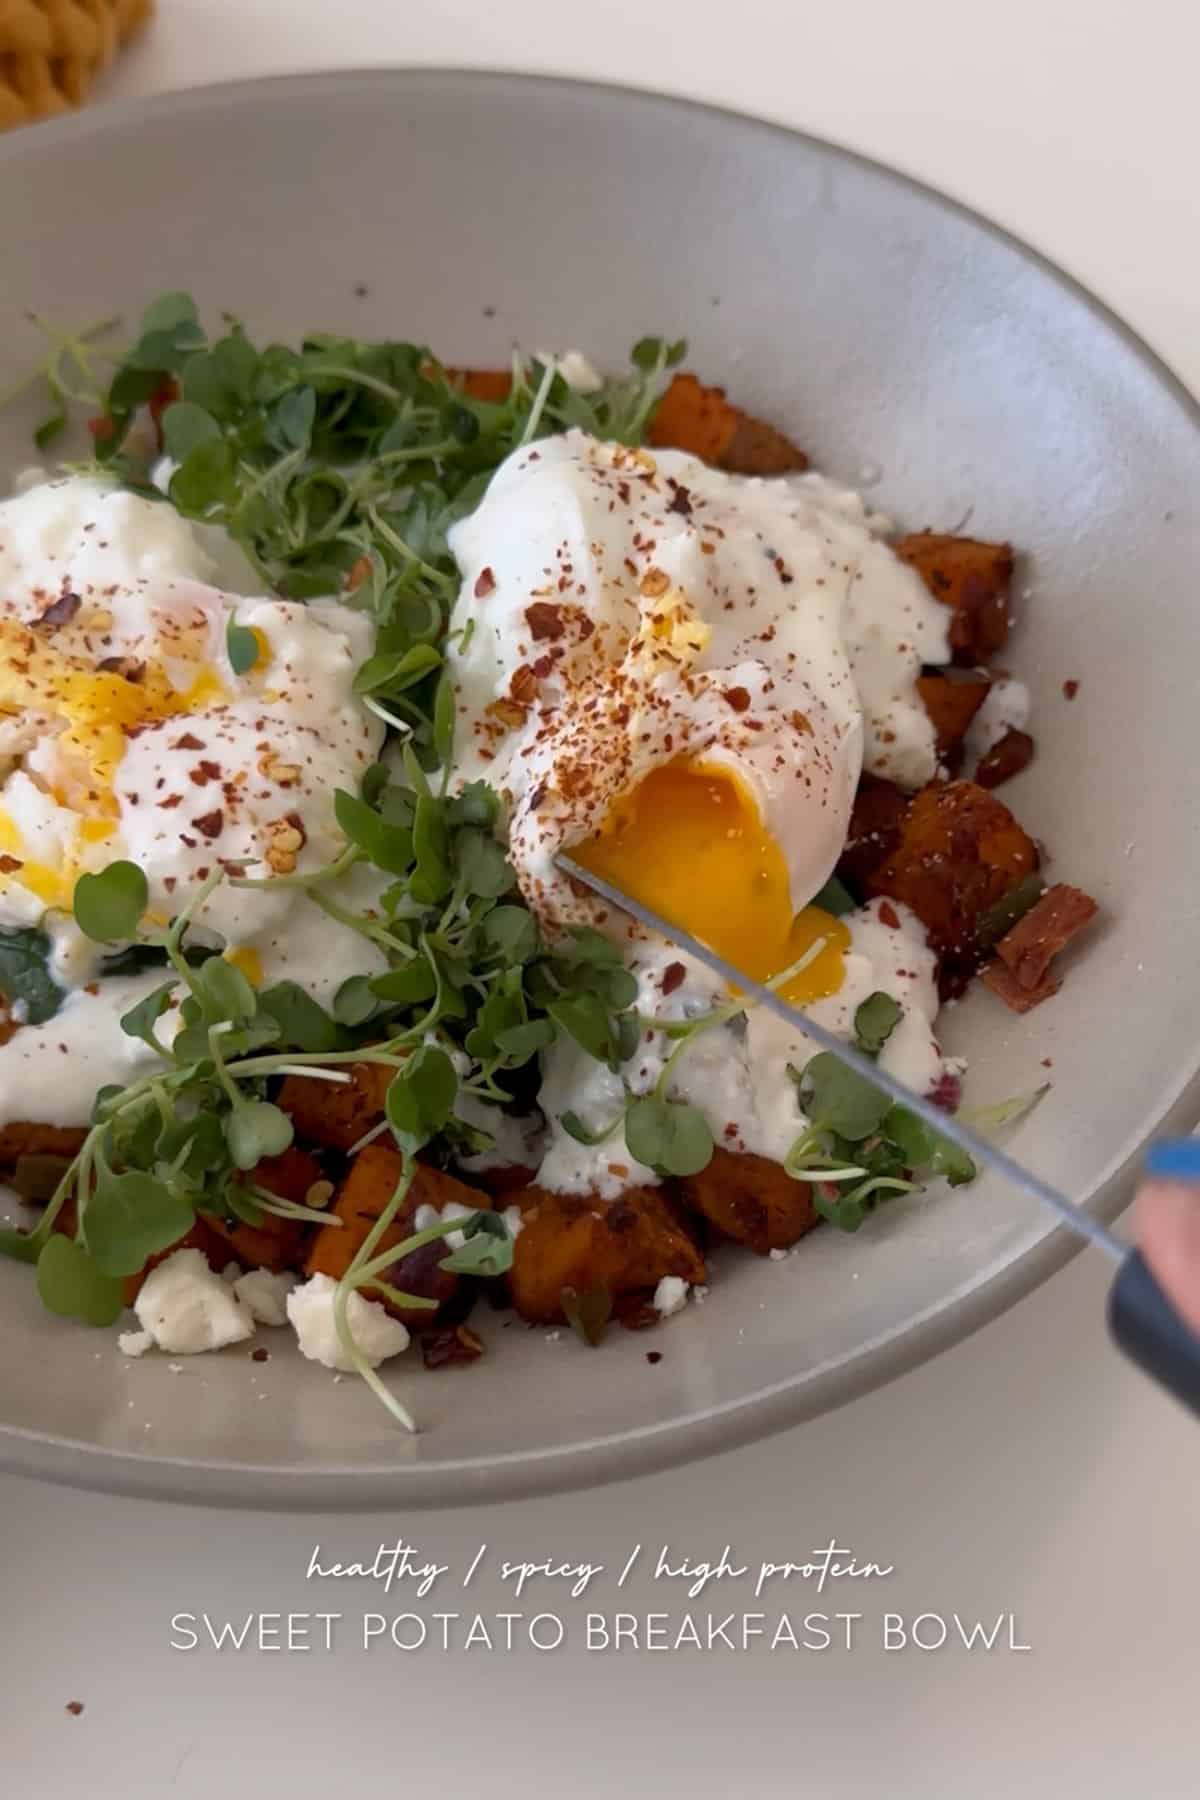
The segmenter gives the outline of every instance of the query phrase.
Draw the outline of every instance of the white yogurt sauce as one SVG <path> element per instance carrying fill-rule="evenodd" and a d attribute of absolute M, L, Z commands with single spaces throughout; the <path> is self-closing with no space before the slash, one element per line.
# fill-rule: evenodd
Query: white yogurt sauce
<path fill-rule="evenodd" d="M 801 1068 L 818 1048 L 763 1009 L 752 1009 L 742 1018 L 697 1034 L 677 1064 L 667 1093 L 702 1110 L 718 1146 L 782 1161 L 806 1124 L 787 1065 Z M 805 1007 L 814 1020 L 850 1042 L 856 1008 L 875 991 L 889 993 L 901 1006 L 901 1018 L 881 1052 L 880 1065 L 921 1093 L 931 1090 L 945 1065 L 932 1028 L 938 1005 L 934 956 L 919 920 L 901 903 L 875 900 L 842 920 L 851 933 L 840 991 Z M 656 1183 L 655 1173 L 629 1156 L 620 1126 L 596 1146 L 584 1146 L 561 1127 L 561 1114 L 572 1109 L 591 1132 L 618 1118 L 624 1103 L 624 1081 L 636 1095 L 653 1090 L 673 1043 L 652 1032 L 617 1075 L 570 1043 L 557 1042 L 547 1055 L 540 1101 L 547 1118 L 550 1144 L 536 1180 L 550 1190 L 616 1198 L 626 1187 Z M 671 1021 L 700 1016 L 725 1003 L 727 991 L 705 968 L 671 946 L 640 947 L 630 963 L 639 980 L 638 1010 Z M 663 972 L 672 964 L 683 964 L 687 976 L 668 996 L 661 993 Z M 881 908 L 899 923 L 893 927 L 880 918 Z"/>

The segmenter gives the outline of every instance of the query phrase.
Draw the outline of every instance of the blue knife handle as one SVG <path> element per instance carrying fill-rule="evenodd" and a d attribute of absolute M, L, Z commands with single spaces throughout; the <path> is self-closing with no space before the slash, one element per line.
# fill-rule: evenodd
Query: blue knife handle
<path fill-rule="evenodd" d="M 1200 1336 L 1178 1315 L 1139 1251 L 1131 1250 L 1125 1257 L 1109 1292 L 1107 1313 L 1110 1335 L 1126 1356 L 1191 1411 L 1200 1417 Z"/>

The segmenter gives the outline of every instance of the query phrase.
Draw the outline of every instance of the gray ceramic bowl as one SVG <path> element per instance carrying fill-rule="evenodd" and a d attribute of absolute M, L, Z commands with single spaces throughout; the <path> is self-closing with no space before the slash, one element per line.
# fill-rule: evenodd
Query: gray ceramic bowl
<path fill-rule="evenodd" d="M 216 88 L 115 108 L 8 137 L 0 148 L 5 277 L 0 305 L 0 388 L 26 368 L 39 349 L 26 309 L 75 324 L 128 310 L 163 288 L 189 287 L 210 312 L 234 308 L 256 332 L 323 327 L 427 339 L 450 361 L 493 362 L 512 342 L 582 346 L 603 363 L 648 330 L 689 336 L 691 364 L 799 437 L 823 467 L 854 482 L 876 474 L 873 498 L 907 522 L 1009 536 L 1028 552 L 1028 589 L 1009 660 L 1034 687 L 1039 758 L 1010 794 L 1025 822 L 1054 848 L 1054 869 L 1099 896 L 1106 911 L 1059 998 L 1022 1020 L 981 991 L 947 1016 L 946 1039 L 971 1057 L 970 1094 L 988 1099 L 1030 1088 L 1052 1058 L 1054 1093 L 1018 1133 L 1014 1150 L 1105 1218 L 1119 1210 L 1138 1148 L 1157 1127 L 1192 1123 L 1198 1111 L 1200 960 L 1195 953 L 1200 834 L 1190 787 L 1200 559 L 1200 442 L 1195 405 L 1119 322 L 1036 255 L 939 196 L 843 151 L 751 120 L 632 92 L 508 76 L 383 71 Z M 402 1373 L 427 1430 L 411 1440 L 397 1433 L 363 1387 L 303 1364 L 284 1339 L 264 1368 L 235 1351 L 169 1369 L 166 1357 L 125 1364 L 113 1339 L 43 1315 L 25 1269 L 0 1267 L 0 1462 L 16 1469 L 132 1492 L 278 1506 L 452 1503 L 592 1482 L 723 1449 L 841 1402 L 953 1342 L 1059 1266 L 1071 1247 L 1031 1202 L 990 1181 L 893 1207 L 855 1239 L 820 1231 L 783 1264 L 723 1258 L 710 1297 L 654 1338 L 664 1361 L 648 1366 L 645 1337 L 617 1332 L 599 1353 L 515 1325 L 495 1331 L 496 1353 L 468 1374 Z M 29 414 L 0 416 L 4 463 L 27 461 Z"/>

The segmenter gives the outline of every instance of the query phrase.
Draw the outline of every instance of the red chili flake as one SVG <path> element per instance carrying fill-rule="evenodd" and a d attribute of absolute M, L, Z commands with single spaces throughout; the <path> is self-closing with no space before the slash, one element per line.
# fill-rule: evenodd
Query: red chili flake
<path fill-rule="evenodd" d="M 945 1072 L 938 1077 L 927 1097 L 932 1104 L 950 1113 L 955 1112 L 960 1104 L 962 1093 L 962 1080 L 959 1075 L 949 1072 Z"/>
<path fill-rule="evenodd" d="M 659 1351 L 650 1351 L 646 1353 L 646 1359 L 649 1364 L 654 1365 L 660 1363 L 663 1359 L 663 1353 Z"/>
<path fill-rule="evenodd" d="M 194 825 L 207 839 L 212 840 L 219 836 L 225 823 L 222 809 L 215 810 L 194 820 Z"/>
<path fill-rule="evenodd" d="M 899 928 L 901 921 L 890 901 L 884 899 L 879 906 L 878 915 L 880 922 L 891 928 Z"/>
<path fill-rule="evenodd" d="M 489 565 L 481 571 L 474 586 L 474 596 L 478 599 L 483 599 L 487 597 L 495 590 L 496 582 L 493 571 Z"/>
<path fill-rule="evenodd" d="M 182 797 L 180 794 L 173 794 L 166 797 L 158 803 L 161 810 L 168 810 L 173 809 L 181 803 Z"/>
<path fill-rule="evenodd" d="M 23 861 L 7 854 L 2 854 L 0 858 L 0 873 L 7 874 L 16 872 L 24 866 Z"/>
<path fill-rule="evenodd" d="M 162 416 L 166 409 L 180 399 L 181 393 L 180 387 L 173 377 L 167 376 L 151 395 L 148 402 L 148 410 L 155 429 L 158 449 L 162 450 L 164 446 L 162 426 Z"/>
<path fill-rule="evenodd" d="M 672 962 L 664 971 L 660 985 L 663 994 L 668 995 L 676 991 L 686 978 L 686 966 L 679 962 Z"/>
<path fill-rule="evenodd" d="M 556 640 L 562 637 L 565 627 L 561 611 L 558 607 L 551 603 L 538 600 L 525 609 L 525 617 L 534 641 Z"/>
<path fill-rule="evenodd" d="M 102 659 L 97 665 L 98 672 L 117 674 L 131 684 L 138 685 L 143 682 L 146 671 L 146 665 L 131 658 L 117 655 Z"/>
<path fill-rule="evenodd" d="M 205 759 L 189 772 L 189 778 L 194 785 L 202 786 L 213 780 L 220 780 L 222 771 L 219 765 L 211 760 Z"/>
<path fill-rule="evenodd" d="M 38 623 L 54 627 L 65 625 L 71 622 L 79 611 L 82 604 L 80 595 L 69 590 L 64 584 L 62 594 L 39 617 Z"/>
<path fill-rule="evenodd" d="M 744 713 L 750 706 L 751 698 L 748 690 L 743 686 L 736 686 L 725 690 L 724 697 L 728 705 L 737 713 Z"/>
<path fill-rule="evenodd" d="M 206 746 L 204 742 L 191 733 L 184 733 L 171 747 L 176 749 L 189 750 L 203 750 Z"/>
<path fill-rule="evenodd" d="M 264 1363 L 268 1361 L 270 1353 L 265 1347 L 260 1346 L 250 1352 L 250 1359 L 258 1363 Z"/>
<path fill-rule="evenodd" d="M 1065 699 L 1072 700 L 1076 697 L 1080 687 L 1080 681 L 1072 678 L 1063 682 L 1062 687 L 1062 692 Z"/>
<path fill-rule="evenodd" d="M 72 1700 L 66 1703 L 65 1711 L 76 1718 L 84 1712 L 84 1703 L 78 1700 Z"/>
<path fill-rule="evenodd" d="M 87 421 L 87 430 L 96 442 L 110 441 L 115 435 L 116 428 L 115 421 L 107 415 L 97 415 Z"/>
<path fill-rule="evenodd" d="M 580 620 L 578 630 L 578 634 L 581 641 L 586 641 L 595 632 L 595 622 L 589 618 L 585 617 Z"/>
<path fill-rule="evenodd" d="M 673 497 L 667 509 L 668 513 L 676 513 L 686 518 L 692 515 L 692 504 L 689 490 L 684 486 L 670 479 L 669 484 L 673 491 Z"/>
<path fill-rule="evenodd" d="M 527 665 L 521 665 L 514 671 L 510 683 L 510 692 L 512 699 L 521 705 L 527 705 L 533 701 L 538 692 L 538 679 L 533 669 Z"/>
<path fill-rule="evenodd" d="M 356 559 L 347 572 L 344 581 L 344 591 L 353 592 L 370 578 L 373 566 L 370 557 L 363 555 Z"/>

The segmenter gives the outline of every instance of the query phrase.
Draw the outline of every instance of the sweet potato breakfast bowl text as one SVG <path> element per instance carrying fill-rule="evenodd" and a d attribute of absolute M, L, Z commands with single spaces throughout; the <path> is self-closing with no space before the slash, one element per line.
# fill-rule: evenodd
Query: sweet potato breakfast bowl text
<path fill-rule="evenodd" d="M 1067 1254 L 1047 1224 L 924 1126 L 561 874 L 562 849 L 665 915 L 1111 1216 L 1145 1135 L 1191 1116 L 1196 1065 L 1190 904 L 1200 844 L 1179 806 L 1200 519 L 1193 405 L 1118 324 L 1032 255 L 940 198 L 841 152 L 752 122 L 645 96 L 525 78 L 420 74 L 314 78 L 205 92 L 41 130 L 0 153 L 0 201 L 12 223 L 0 430 L 15 489 L 1 505 L 0 1158 L 12 1189 L 0 1276 L 7 1381 L 0 1444 L 9 1465 L 133 1491 L 272 1504 L 437 1503 L 598 1479 L 732 1444 L 876 1384 L 988 1316 Z M 381 141 L 406 181 L 362 180 Z"/>

